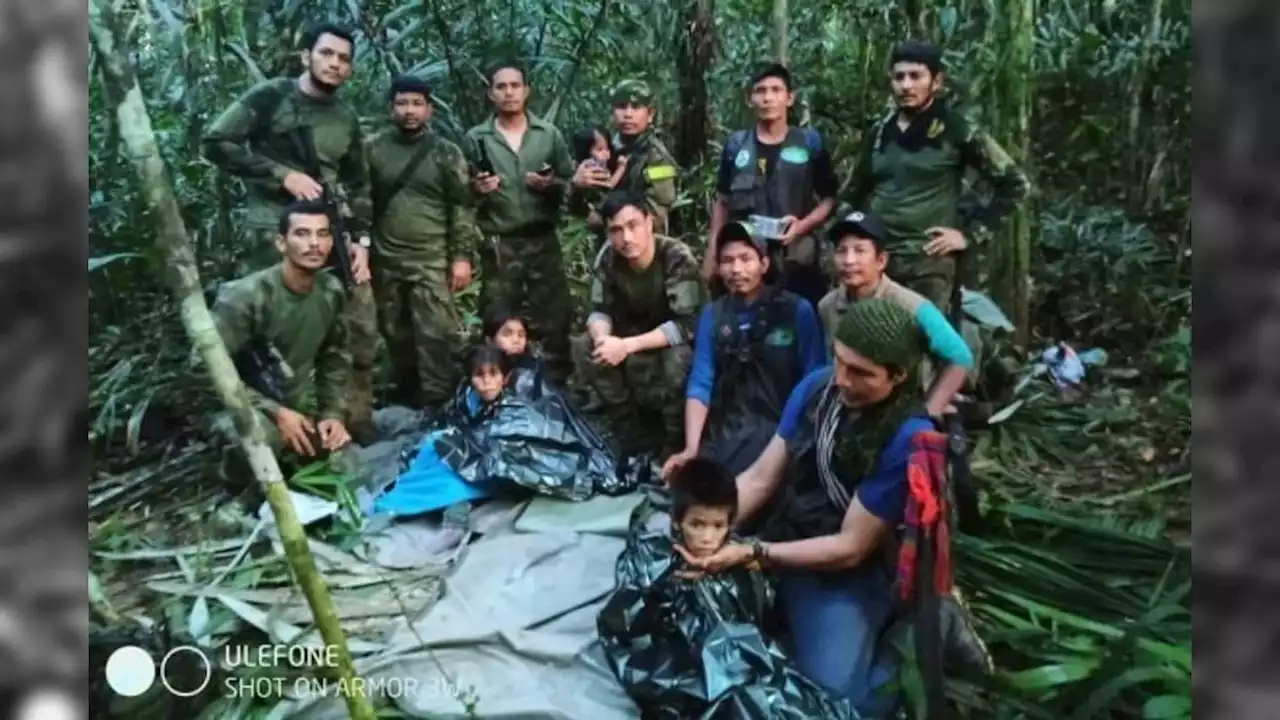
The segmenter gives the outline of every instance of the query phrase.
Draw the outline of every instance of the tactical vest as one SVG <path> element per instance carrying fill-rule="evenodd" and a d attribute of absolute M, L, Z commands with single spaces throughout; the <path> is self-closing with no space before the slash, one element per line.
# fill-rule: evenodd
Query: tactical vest
<path fill-rule="evenodd" d="M 796 434 L 789 445 L 791 450 L 786 470 L 786 481 L 781 485 L 779 501 L 770 503 L 771 512 L 760 535 L 771 541 L 786 541 L 810 538 L 839 532 L 847 508 L 837 508 L 826 493 L 819 475 L 817 439 L 823 399 L 833 372 L 829 367 L 824 379 L 806 401 L 801 414 Z M 852 476 L 847 469 L 837 465 L 832 468 L 843 485 L 853 497 L 862 478 Z M 840 402 L 838 397 L 831 400 Z"/>
<path fill-rule="evenodd" d="M 816 205 L 810 161 L 813 155 L 820 150 L 820 137 L 810 128 L 791 127 L 788 132 L 779 151 L 778 162 L 767 179 L 757 165 L 757 141 L 754 129 L 735 132 L 726 142 L 726 152 L 733 164 L 728 200 L 731 219 L 744 220 L 751 214 L 779 217 L 790 215 L 800 218 L 807 216 Z"/>
<path fill-rule="evenodd" d="M 741 327 L 740 314 L 744 308 L 739 298 L 723 297 L 712 302 L 714 385 L 708 427 L 708 438 L 721 436 L 744 424 L 761 423 L 776 425 L 791 391 L 800 379 L 801 368 L 797 357 L 796 314 L 798 296 L 783 290 L 765 287 L 748 328 Z"/>

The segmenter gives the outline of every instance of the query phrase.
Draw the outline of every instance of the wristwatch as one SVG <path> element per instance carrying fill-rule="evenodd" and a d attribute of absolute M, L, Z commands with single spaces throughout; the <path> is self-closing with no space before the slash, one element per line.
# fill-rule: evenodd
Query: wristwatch
<path fill-rule="evenodd" d="M 752 539 L 750 544 L 752 551 L 752 561 L 763 564 L 767 558 L 767 554 L 765 546 L 757 539 Z"/>

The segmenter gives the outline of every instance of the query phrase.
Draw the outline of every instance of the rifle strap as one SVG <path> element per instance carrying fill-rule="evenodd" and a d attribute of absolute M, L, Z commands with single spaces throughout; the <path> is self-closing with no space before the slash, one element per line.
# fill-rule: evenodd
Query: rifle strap
<path fill-rule="evenodd" d="M 415 151 L 393 182 L 386 188 L 385 192 L 378 193 L 375 203 L 373 218 L 375 222 L 379 220 L 391 200 L 404 189 L 413 173 L 418 169 L 435 143 L 435 137 L 428 131 Z"/>

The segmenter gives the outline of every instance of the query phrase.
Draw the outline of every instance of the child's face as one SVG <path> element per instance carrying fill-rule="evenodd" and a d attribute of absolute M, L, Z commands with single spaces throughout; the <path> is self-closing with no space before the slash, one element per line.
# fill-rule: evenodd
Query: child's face
<path fill-rule="evenodd" d="M 694 505 L 689 507 L 679 525 L 683 540 L 684 547 L 697 557 L 705 557 L 713 554 L 725 544 L 730 530 L 730 508 Z"/>
<path fill-rule="evenodd" d="M 493 345 L 499 349 L 504 355 L 511 356 L 523 355 L 527 348 L 527 332 L 523 323 L 515 318 L 507 321 L 497 330 L 492 339 Z"/>
<path fill-rule="evenodd" d="M 505 377 L 499 367 L 491 364 L 486 364 L 476 369 L 471 376 L 471 386 L 483 402 L 487 403 L 492 402 L 499 396 L 505 383 Z"/>
<path fill-rule="evenodd" d="M 591 150 L 591 156 L 602 164 L 607 164 L 611 157 L 611 151 L 608 139 L 599 133 L 596 133 L 595 140 Z"/>

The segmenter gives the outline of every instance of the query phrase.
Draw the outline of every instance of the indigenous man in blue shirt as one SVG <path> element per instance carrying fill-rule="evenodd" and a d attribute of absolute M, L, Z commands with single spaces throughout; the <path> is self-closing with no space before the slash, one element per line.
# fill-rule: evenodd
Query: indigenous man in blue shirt
<path fill-rule="evenodd" d="M 694 355 L 686 389 L 684 417 L 685 449 L 670 458 L 663 469 L 664 477 L 687 460 L 700 454 L 714 457 L 736 474 L 760 453 L 777 424 L 788 396 L 801 378 L 826 363 L 826 352 L 817 316 L 809 301 L 768 281 L 772 273 L 766 243 L 750 224 L 734 221 L 723 226 L 715 241 L 719 276 L 729 293 L 702 307 L 694 337 Z"/>
<path fill-rule="evenodd" d="M 922 351 L 917 323 L 911 312 L 887 298 L 873 298 L 853 304 L 840 320 L 834 337 L 833 364 L 806 376 L 790 395 L 774 436 L 758 459 L 738 477 L 739 527 L 769 509 L 760 536 L 766 542 L 731 542 L 709 557 L 681 553 L 693 572 L 714 573 L 755 561 L 778 572 L 780 596 L 793 642 L 795 663 L 805 675 L 851 701 L 865 716 L 886 717 L 894 698 L 881 692 L 896 673 L 891 658 L 882 653 L 879 641 L 895 607 L 891 569 L 883 553 L 904 518 L 908 494 L 908 463 L 913 435 L 934 428 L 922 409 L 918 370 Z"/>

